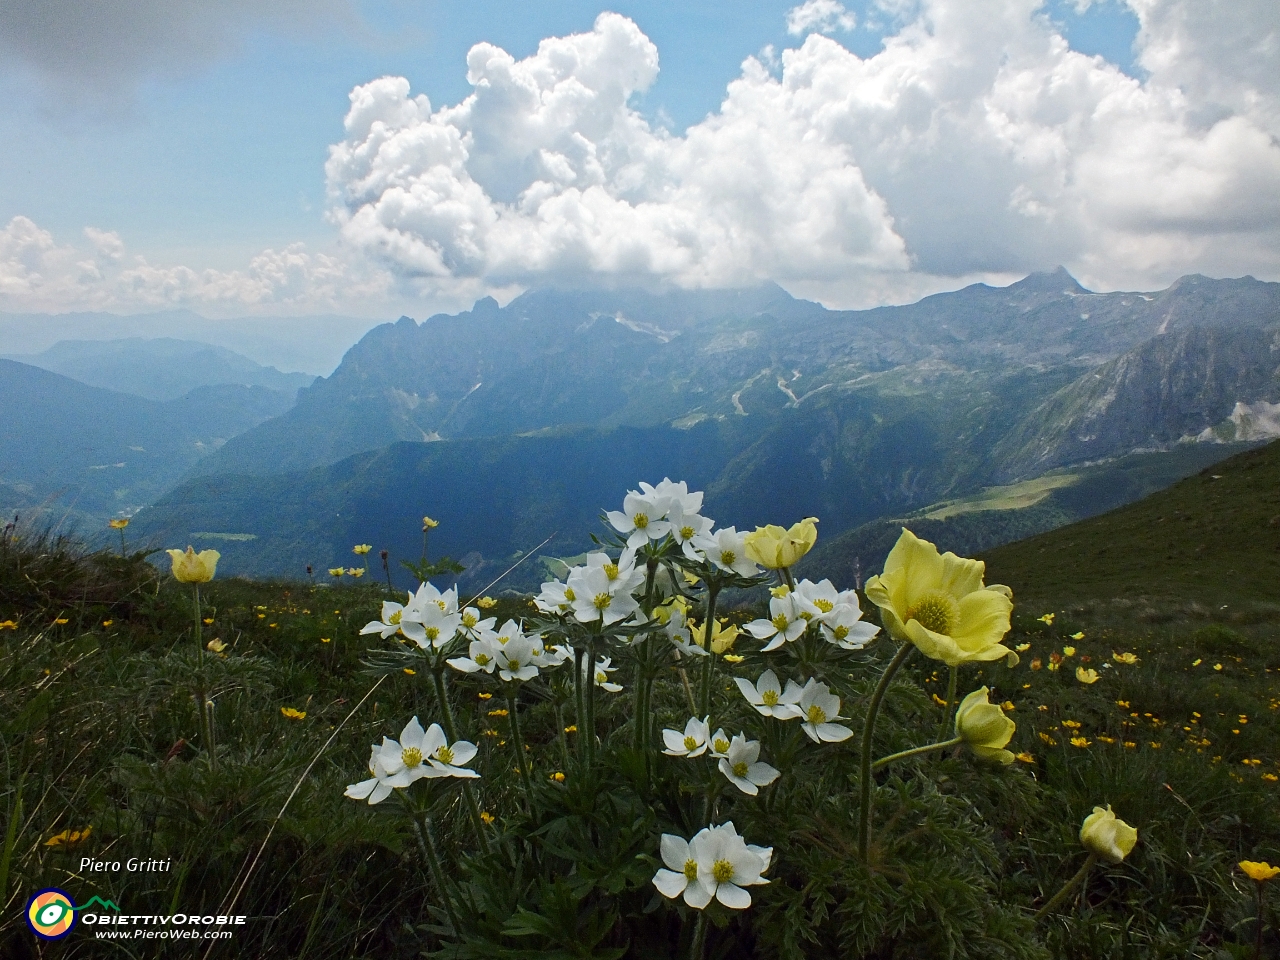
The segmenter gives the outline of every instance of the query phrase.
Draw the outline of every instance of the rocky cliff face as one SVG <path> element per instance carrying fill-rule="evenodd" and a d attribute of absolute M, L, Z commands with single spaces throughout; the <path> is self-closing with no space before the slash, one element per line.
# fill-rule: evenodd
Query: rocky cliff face
<path fill-rule="evenodd" d="M 1033 476 L 1052 468 L 1147 449 L 1160 449 L 1226 421 L 1238 405 L 1280 399 L 1280 335 L 1262 328 L 1190 327 L 1156 337 L 1129 352 L 1080 377 L 1032 411 L 992 452 L 999 467 L 997 478 L 1003 482 Z"/>

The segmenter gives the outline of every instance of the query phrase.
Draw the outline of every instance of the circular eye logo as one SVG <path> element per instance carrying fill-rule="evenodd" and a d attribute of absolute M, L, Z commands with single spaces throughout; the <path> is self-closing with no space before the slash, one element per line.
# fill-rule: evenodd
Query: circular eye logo
<path fill-rule="evenodd" d="M 33 932 L 41 938 L 51 940 L 59 939 L 67 935 L 74 926 L 76 919 L 74 903 L 65 892 L 54 888 L 48 888 L 37 892 L 30 900 L 27 907 L 27 920 Z"/>

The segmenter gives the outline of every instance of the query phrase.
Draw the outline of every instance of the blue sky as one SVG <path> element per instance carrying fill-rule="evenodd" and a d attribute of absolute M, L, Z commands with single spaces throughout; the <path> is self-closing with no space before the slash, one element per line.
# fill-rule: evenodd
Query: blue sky
<path fill-rule="evenodd" d="M 1150 287 L 1187 272 L 1276 274 L 1278 226 L 1248 195 L 1275 187 L 1277 121 L 1274 43 L 1240 47 L 1240 39 L 1275 37 L 1278 16 L 1270 2 L 1199 0 L 879 0 L 811 0 L 808 26 L 787 32 L 794 2 L 548 2 L 230 3 L 214 17 L 199 4 L 173 0 L 161 26 L 135 30 L 121 4 L 48 0 L 49 19 L 0 17 L 0 135 L 12 148 L 0 154 L 0 229 L 9 224 L 8 247 L 0 240 L 0 311 L 184 306 L 210 313 L 392 312 L 406 305 L 456 305 L 490 289 L 502 296 L 541 282 L 650 280 L 687 286 L 737 285 L 767 278 L 836 306 L 896 301 L 981 278 L 997 280 L 1061 262 L 1097 285 Z M 426 208 L 393 223 L 387 197 L 333 200 L 352 188 L 355 167 L 325 174 L 329 148 L 368 149 L 343 133 L 351 90 L 385 75 L 402 77 L 438 111 L 472 95 L 465 59 L 483 41 L 531 65 L 544 39 L 591 35 L 603 9 L 623 15 L 641 69 L 643 38 L 656 49 L 660 70 L 631 94 L 624 109 L 648 124 L 640 140 L 627 133 L 629 164 L 662 149 L 643 196 L 608 168 L 597 185 L 627 215 L 657 209 L 663 189 L 691 192 L 680 206 L 740 234 L 742 215 L 722 209 L 692 171 L 721 163 L 729 180 L 748 133 L 724 134 L 704 157 L 689 130 L 717 113 L 750 56 L 769 74 L 740 95 L 736 110 L 759 111 L 764 130 L 795 120 L 796 144 L 822 139 L 826 157 L 777 188 L 777 210 L 849 206 L 844 221 L 818 224 L 776 256 L 758 254 L 781 230 L 769 224 L 753 243 L 733 246 L 646 218 L 655 236 L 623 256 L 582 249 L 629 231 L 547 236 L 547 208 L 522 222 L 495 192 L 478 221 L 420 227 Z M 864 99 L 833 128 L 812 96 L 848 83 L 865 90 L 892 83 L 884 105 Z M 252 283 L 254 256 L 298 249 L 295 280 Z M 511 228 L 459 267 L 459 237 L 496 217 Z M 319 254 L 335 257 L 325 270 L 351 270 L 359 297 L 342 298 L 313 280 Z M 490 157 L 513 175 L 564 144 L 547 140 L 522 158 Z M 787 73 L 818 78 L 811 92 L 779 107 Z M 586 189 L 583 170 L 557 194 L 556 217 Z M 938 52 L 991 67 L 937 73 Z M 463 186 L 492 192 L 473 150 Z M 1123 179 L 1166 187 L 1143 205 Z M 619 111 L 595 148 L 618 152 Z M 394 193 L 420 188 L 420 169 L 386 185 Z M 51 277 L 91 261 L 97 265 L 56 289 Z M 761 162 L 780 165 L 800 147 L 783 144 Z M 933 99 L 929 122 L 913 111 L 921 93 Z M 1020 74 L 996 78 L 999 64 L 1020 59 Z M 548 246 L 522 259 L 502 245 Z M 809 186 L 832 176 L 841 184 L 818 196 Z M 1182 140 L 1186 160 L 1177 170 L 1167 164 Z M 893 129 L 921 135 L 898 149 Z M 150 272 L 122 274 L 141 256 Z M 390 251 L 399 237 L 418 251 Z M 1097 120 L 1114 112 L 1114 130 Z"/>

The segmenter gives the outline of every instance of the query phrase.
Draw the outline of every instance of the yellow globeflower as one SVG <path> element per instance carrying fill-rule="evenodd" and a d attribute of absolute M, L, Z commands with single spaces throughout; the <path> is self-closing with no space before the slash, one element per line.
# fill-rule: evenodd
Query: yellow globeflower
<path fill-rule="evenodd" d="M 361 556 L 366 555 L 371 551 L 372 547 L 368 544 L 360 544 L 353 547 L 353 553 Z"/>
<path fill-rule="evenodd" d="M 435 527 L 439 526 L 439 521 L 435 520 L 428 516 L 423 516 L 423 528 L 424 532 Z"/>
<path fill-rule="evenodd" d="M 1083 845 L 1093 853 L 1113 863 L 1118 863 L 1124 859 L 1136 844 L 1138 834 L 1136 829 L 1116 817 L 1108 804 L 1107 808 L 1095 807 L 1092 814 L 1084 819 L 1080 832 L 1080 839 Z"/>
<path fill-rule="evenodd" d="M 117 519 L 111 519 L 108 526 L 112 529 L 123 530 L 129 525 L 130 520 L 127 518 L 121 518 Z"/>
<path fill-rule="evenodd" d="M 281 707 L 281 714 L 288 719 L 297 720 L 304 720 L 306 716 L 306 711 L 300 711 L 291 707 Z"/>
<path fill-rule="evenodd" d="M 1280 874 L 1280 867 L 1273 866 L 1266 862 L 1242 861 L 1237 866 L 1251 879 L 1259 883 L 1268 881 Z"/>
<path fill-rule="evenodd" d="M 984 562 L 959 557 L 949 552 L 940 555 L 935 545 L 905 530 L 886 560 L 883 574 L 871 577 L 866 586 L 866 596 L 880 608 L 884 625 L 890 634 L 901 641 L 909 641 L 928 656 L 954 667 L 968 662 L 991 661 L 1007 657 L 1009 666 L 1017 665 L 1018 655 L 1000 643 L 1010 628 L 1012 593 L 1007 586 L 983 584 Z"/>
<path fill-rule="evenodd" d="M 203 583 L 213 579 L 220 554 L 217 550 L 205 550 L 196 555 L 192 546 L 188 546 L 185 552 L 177 549 L 166 550 L 172 560 L 172 574 L 179 582 L 192 583 Z"/>
<path fill-rule="evenodd" d="M 1099 674 L 1095 670 L 1082 667 L 1077 667 L 1075 674 L 1078 681 L 1086 685 L 1096 683 L 1099 678 Z"/>
<path fill-rule="evenodd" d="M 744 551 L 748 557 L 767 569 L 778 569 L 792 566 L 812 548 L 817 538 L 817 518 L 809 517 L 787 529 L 774 525 L 760 527 L 744 536 Z"/>
<path fill-rule="evenodd" d="M 1010 764 L 1015 758 L 1014 754 L 1005 748 L 1011 739 L 1017 725 L 1008 718 L 1001 707 L 988 701 L 989 688 L 985 686 L 965 696 L 958 706 L 955 721 L 955 732 L 974 752 L 979 758 Z"/>
<path fill-rule="evenodd" d="M 712 653 L 719 655 L 731 650 L 736 639 L 739 634 L 739 629 L 736 625 L 728 626 L 727 620 L 717 619 L 712 631 Z M 705 634 L 705 625 L 696 625 L 690 624 L 689 628 L 694 642 L 700 647 L 706 648 Z"/>

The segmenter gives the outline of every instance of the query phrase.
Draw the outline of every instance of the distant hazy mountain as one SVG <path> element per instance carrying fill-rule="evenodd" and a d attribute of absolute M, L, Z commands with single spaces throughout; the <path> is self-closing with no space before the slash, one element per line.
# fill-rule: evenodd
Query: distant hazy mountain
<path fill-rule="evenodd" d="M 61 340 L 106 340 L 136 337 L 146 338 L 171 337 L 212 344 L 248 356 L 257 362 L 282 369 L 322 374 L 333 370 L 351 344 L 380 321 L 340 315 L 320 315 L 289 317 L 246 317 L 212 320 L 184 308 L 143 314 L 121 315 L 98 312 L 82 312 L 59 314 L 26 314 L 0 313 L 0 355 L 20 357 L 42 352 Z"/>
<path fill-rule="evenodd" d="M 27 364 L 0 359 L 0 457 L 0 516 L 46 509 L 46 517 L 54 520 L 68 513 L 92 526 L 117 513 L 132 513 L 164 491 L 196 461 L 238 433 L 288 409 L 293 397 L 258 386 L 224 385 L 201 387 L 175 400 L 160 402 L 92 386 Z"/>
<path fill-rule="evenodd" d="M 997 289 L 980 284 L 904 306 L 842 312 L 792 298 L 773 284 L 752 291 L 649 294 L 632 291 L 530 292 L 501 309 L 488 298 L 458 316 L 435 316 L 420 324 L 407 318 L 375 328 L 349 351 L 335 372 L 302 393 L 296 408 L 234 440 L 199 466 L 200 472 L 249 474 L 304 469 L 403 440 L 497 436 L 565 426 L 686 426 L 703 418 L 762 417 L 812 404 L 818 397 L 889 393 L 902 397 L 936 392 L 942 382 L 1022 372 L 1070 371 L 1064 382 L 1119 356 L 1153 337 L 1197 327 L 1258 328 L 1280 322 L 1280 284 L 1188 277 L 1159 293 L 1090 294 L 1062 269 Z"/>
<path fill-rule="evenodd" d="M 205 343 L 170 338 L 150 339 L 132 337 L 113 340 L 63 340 L 41 353 L 7 358 L 43 368 L 89 385 L 164 401 L 178 398 L 198 387 L 218 385 L 259 386 L 293 396 L 298 390 L 311 384 L 316 377 L 302 373 L 283 373 L 274 367 L 263 366 L 238 353 Z"/>

